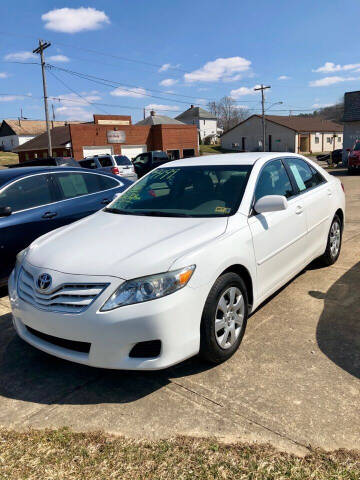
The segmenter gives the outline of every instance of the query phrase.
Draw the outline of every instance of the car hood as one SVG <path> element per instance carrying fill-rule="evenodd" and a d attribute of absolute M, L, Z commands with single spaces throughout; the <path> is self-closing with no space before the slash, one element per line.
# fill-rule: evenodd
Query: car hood
<path fill-rule="evenodd" d="M 175 260 L 184 254 L 210 241 L 225 232 L 227 224 L 227 217 L 211 218 L 154 217 L 146 216 L 122 215 L 101 211 L 79 221 L 51 232 L 41 237 L 32 243 L 26 261 L 33 265 L 45 269 L 50 269 L 72 274 L 100 275 L 111 276 L 128 279 L 167 271 Z"/>

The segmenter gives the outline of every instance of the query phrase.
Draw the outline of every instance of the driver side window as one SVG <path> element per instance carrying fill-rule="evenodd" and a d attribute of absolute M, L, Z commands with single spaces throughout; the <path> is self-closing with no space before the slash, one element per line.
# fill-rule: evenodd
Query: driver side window
<path fill-rule="evenodd" d="M 265 165 L 260 174 L 255 191 L 255 201 L 267 195 L 280 195 L 289 198 L 294 195 L 294 192 L 289 177 L 281 160 L 275 160 Z"/>

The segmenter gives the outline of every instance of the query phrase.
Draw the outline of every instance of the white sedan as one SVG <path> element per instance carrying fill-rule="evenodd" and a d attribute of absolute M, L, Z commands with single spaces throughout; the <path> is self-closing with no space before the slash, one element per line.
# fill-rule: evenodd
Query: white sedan
<path fill-rule="evenodd" d="M 299 155 L 288 153 L 236 153 L 173 161 L 151 172 L 130 187 L 103 210 L 91 216 L 42 236 L 18 255 L 17 263 L 8 283 L 15 328 L 21 338 L 43 351 L 65 359 L 96 367 L 123 369 L 161 369 L 177 363 L 198 353 L 209 362 L 218 363 L 228 359 L 238 348 L 243 338 L 248 317 L 261 303 L 315 259 L 319 257 L 325 266 L 333 264 L 339 256 L 345 215 L 345 198 L 341 182 L 311 161 Z"/>

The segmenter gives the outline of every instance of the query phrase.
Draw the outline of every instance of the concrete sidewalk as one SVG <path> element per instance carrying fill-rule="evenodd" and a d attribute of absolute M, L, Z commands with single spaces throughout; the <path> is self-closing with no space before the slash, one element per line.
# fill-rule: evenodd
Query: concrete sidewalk
<path fill-rule="evenodd" d="M 208 367 L 195 358 L 165 371 L 150 373 L 130 373 L 87 368 L 51 357 L 32 348 L 17 338 L 12 327 L 7 296 L 0 298 L 1 339 L 0 344 L 0 425 L 16 429 L 69 426 L 77 430 L 100 429 L 137 438 L 157 438 L 183 434 L 188 435 L 215 436 L 228 441 L 235 439 L 246 441 L 269 442 L 280 448 L 300 453 L 309 445 L 330 449 L 341 448 L 360 448 L 360 180 L 358 176 L 349 177 L 343 172 L 347 198 L 347 221 L 342 253 L 338 262 L 330 268 L 321 269 L 311 266 L 279 292 L 249 319 L 247 331 L 240 349 L 228 362 L 216 367 Z"/>

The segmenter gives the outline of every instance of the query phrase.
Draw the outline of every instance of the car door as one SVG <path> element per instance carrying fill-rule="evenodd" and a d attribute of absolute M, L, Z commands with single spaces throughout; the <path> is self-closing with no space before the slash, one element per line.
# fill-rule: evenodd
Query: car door
<path fill-rule="evenodd" d="M 125 187 L 122 181 L 118 180 L 107 175 L 91 172 L 81 172 L 70 171 L 66 172 L 54 172 L 54 180 L 58 190 L 59 208 L 60 212 L 56 219 L 56 226 L 59 227 L 73 222 L 91 214 L 103 208 L 113 200 L 115 194 Z"/>
<path fill-rule="evenodd" d="M 288 201 L 288 209 L 281 211 L 258 214 L 254 210 L 249 218 L 249 225 L 252 236 L 256 262 L 259 290 L 259 296 L 264 298 L 286 281 L 304 265 L 304 251 L 306 243 L 307 227 L 302 199 L 296 196 L 297 191 L 289 176 L 281 159 L 276 159 L 265 164 L 259 174 L 254 196 L 254 203 L 265 195 L 284 195 Z"/>
<path fill-rule="evenodd" d="M 320 255 L 327 238 L 329 229 L 330 215 L 329 203 L 333 194 L 331 188 L 328 183 L 317 170 L 301 158 L 289 157 L 284 160 L 295 181 L 299 192 L 299 197 L 304 206 L 308 232 L 308 241 L 306 247 L 307 258 L 311 259 L 315 256 Z"/>
<path fill-rule="evenodd" d="M 3 188 L 0 193 L 0 205 L 5 206 L 10 206 L 13 212 L 9 217 L 0 217 L 0 277 L 6 277 L 14 266 L 16 255 L 19 251 L 28 246 L 33 240 L 42 235 L 55 228 L 55 220 L 57 213 L 55 191 L 53 182 L 53 178 L 51 174 L 35 174 L 15 180 L 11 183 Z"/>

